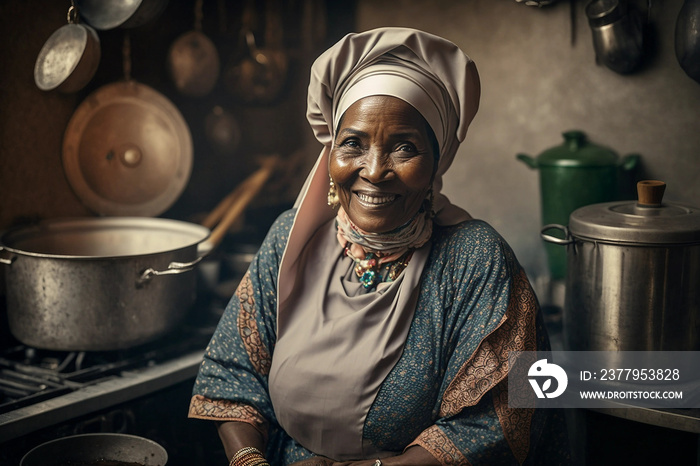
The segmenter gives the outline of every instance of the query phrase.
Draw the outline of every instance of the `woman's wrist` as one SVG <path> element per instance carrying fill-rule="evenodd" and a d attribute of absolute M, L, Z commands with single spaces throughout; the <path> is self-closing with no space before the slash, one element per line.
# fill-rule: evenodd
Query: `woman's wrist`
<path fill-rule="evenodd" d="M 254 447 L 243 447 L 236 452 L 230 461 L 229 466 L 270 466 L 268 462 L 261 451 Z"/>

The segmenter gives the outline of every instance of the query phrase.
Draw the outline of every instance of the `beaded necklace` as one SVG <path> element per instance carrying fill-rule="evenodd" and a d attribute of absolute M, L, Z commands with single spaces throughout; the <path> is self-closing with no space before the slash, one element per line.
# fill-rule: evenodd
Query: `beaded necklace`
<path fill-rule="evenodd" d="M 393 282 L 403 271 L 407 266 L 413 254 L 414 249 L 410 249 L 395 260 L 390 262 L 380 263 L 379 259 L 379 255 L 371 252 L 366 253 L 365 259 L 359 259 L 353 255 L 350 248 L 351 244 L 349 242 L 344 248 L 344 254 L 355 262 L 354 271 L 363 287 L 367 290 L 371 290 L 380 283 L 385 282 Z"/>

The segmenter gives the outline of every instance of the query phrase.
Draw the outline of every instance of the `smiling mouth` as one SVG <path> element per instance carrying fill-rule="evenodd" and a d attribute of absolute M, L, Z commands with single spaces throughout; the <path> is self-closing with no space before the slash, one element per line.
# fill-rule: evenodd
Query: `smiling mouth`
<path fill-rule="evenodd" d="M 360 203 L 366 206 L 371 207 L 380 207 L 391 203 L 396 200 L 398 196 L 394 194 L 386 194 L 382 195 L 357 192 L 356 196 Z"/>

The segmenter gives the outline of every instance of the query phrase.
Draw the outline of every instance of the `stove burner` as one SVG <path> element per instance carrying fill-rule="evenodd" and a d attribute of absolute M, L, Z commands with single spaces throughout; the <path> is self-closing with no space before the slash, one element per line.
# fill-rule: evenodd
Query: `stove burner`
<path fill-rule="evenodd" d="M 186 325 L 181 328 L 153 342 L 125 350 L 96 352 L 69 352 L 45 350 L 19 345 L 0 351 L 0 414 L 43 401 L 112 378 L 119 378 L 124 371 L 153 366 L 193 350 L 205 348 L 214 328 Z"/>

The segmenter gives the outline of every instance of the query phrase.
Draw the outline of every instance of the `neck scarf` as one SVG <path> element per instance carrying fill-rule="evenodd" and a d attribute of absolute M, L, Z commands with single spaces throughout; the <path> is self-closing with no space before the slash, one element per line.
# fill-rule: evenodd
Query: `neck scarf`
<path fill-rule="evenodd" d="M 362 259 L 367 253 L 372 252 L 379 255 L 379 264 L 387 263 L 396 260 L 409 250 L 421 247 L 428 241 L 432 233 L 432 222 L 422 210 L 404 225 L 391 232 L 385 233 L 368 233 L 363 231 L 352 222 L 342 207 L 340 207 L 336 218 L 338 232 L 337 237 L 341 247 L 345 248 L 349 244 L 350 251 L 354 257 Z"/>

